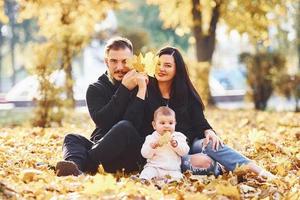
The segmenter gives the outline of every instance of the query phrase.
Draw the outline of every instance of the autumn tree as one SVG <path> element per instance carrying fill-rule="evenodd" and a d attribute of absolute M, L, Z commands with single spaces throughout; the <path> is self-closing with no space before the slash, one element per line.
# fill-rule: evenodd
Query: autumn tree
<path fill-rule="evenodd" d="M 2 49 L 3 41 L 4 43 L 4 38 L 2 34 L 2 31 L 1 31 L 3 24 L 8 23 L 8 18 L 5 14 L 4 9 L 4 0 L 0 0 L 0 50 Z M 2 51 L 0 51 L 0 93 L 2 89 L 1 87 L 1 83 L 2 79 L 1 80 L 2 72 Z"/>
<path fill-rule="evenodd" d="M 173 44 L 174 43 L 186 51 L 188 47 L 188 39 L 189 35 L 184 36 L 180 36 L 176 34 L 174 30 L 170 28 L 163 28 L 162 20 L 157 17 L 159 14 L 159 10 L 157 6 L 151 5 L 147 5 L 145 0 L 128 0 L 129 6 L 125 9 L 118 10 L 116 13 L 118 20 L 118 30 L 132 41 L 133 41 L 135 53 L 139 53 L 141 49 L 143 53 L 151 50 L 161 48 L 163 44 L 169 43 Z M 142 49 L 138 48 L 142 46 Z"/>
<path fill-rule="evenodd" d="M 250 40 L 254 43 L 258 41 L 266 41 L 268 38 L 268 26 L 273 23 L 278 23 L 278 16 L 284 15 L 286 11 L 286 0 L 275 0 L 269 1 L 259 0 L 255 1 L 251 0 L 192 0 L 188 1 L 184 0 L 172 0 L 168 1 L 152 0 L 147 0 L 148 3 L 158 5 L 160 10 L 160 17 L 164 22 L 164 26 L 174 28 L 178 34 L 183 35 L 186 33 L 192 33 L 195 44 L 197 61 L 202 62 L 206 62 L 211 63 L 213 53 L 215 49 L 216 37 L 216 30 L 217 26 L 220 22 L 224 22 L 228 25 L 229 29 L 235 29 L 242 33 L 246 33 L 250 36 Z"/>
<path fill-rule="evenodd" d="M 8 18 L 5 14 L 4 9 L 4 0 L 0 0 L 0 21 L 3 23 L 7 23 L 8 22 Z"/>
<path fill-rule="evenodd" d="M 70 107 L 74 107 L 73 87 L 72 66 L 72 60 L 91 39 L 95 31 L 95 24 L 98 23 L 105 18 L 106 12 L 116 6 L 118 2 L 117 0 L 112 1 L 102 0 L 87 0 L 83 1 L 73 0 L 65 0 L 67 1 L 55 0 L 51 1 L 45 0 L 35 1 L 37 0 L 19 0 L 20 6 L 20 18 L 23 19 L 36 18 L 40 29 L 39 32 L 41 36 L 45 38 L 47 42 L 50 42 L 55 45 L 58 52 L 60 63 L 60 69 L 63 69 L 66 75 L 65 88 Z"/>
<path fill-rule="evenodd" d="M 87 0 L 83 1 L 73 0 L 68 0 L 64 1 L 58 0 L 51 1 L 45 0 L 35 1 L 37 0 L 19 0 L 19 9 L 20 20 L 31 19 L 36 19 L 39 29 L 39 35 L 42 37 L 40 43 L 34 45 L 35 50 L 32 54 L 32 61 L 29 65 L 35 69 L 33 73 L 38 75 L 40 96 L 37 100 L 37 107 L 35 116 L 34 125 L 43 127 L 50 126 L 53 120 L 56 120 L 59 125 L 61 121 L 61 113 L 62 105 L 60 99 L 59 89 L 55 87 L 50 75 L 59 70 L 63 70 L 65 74 L 65 85 L 64 90 L 66 93 L 66 100 L 65 105 L 73 108 L 75 103 L 73 94 L 72 60 L 89 42 L 95 32 L 95 25 L 105 18 L 107 12 L 118 5 L 118 1 L 94 0 Z"/>
<path fill-rule="evenodd" d="M 273 83 L 274 79 L 280 78 L 285 69 L 285 58 L 281 54 L 277 53 L 271 53 L 265 52 L 263 53 L 257 53 L 253 55 L 248 53 L 244 53 L 240 55 L 240 61 L 246 65 L 248 73 L 247 74 L 247 82 L 251 89 L 248 93 L 254 103 L 255 109 L 260 110 L 266 110 L 268 100 L 272 94 L 274 89 L 274 85 Z"/>
<path fill-rule="evenodd" d="M 290 20 L 294 22 L 293 24 L 295 29 L 296 35 L 296 39 L 291 42 L 288 41 L 288 34 L 283 34 L 284 36 L 282 40 L 284 41 L 282 45 L 280 45 L 280 50 L 283 51 L 287 52 L 288 48 L 295 50 L 298 57 L 297 62 L 291 66 L 294 70 L 289 70 L 293 72 L 289 72 L 288 67 L 285 70 L 281 75 L 281 76 L 276 78 L 273 80 L 275 87 L 276 91 L 280 94 L 288 98 L 289 100 L 292 96 L 295 100 L 295 112 L 300 112 L 300 106 L 299 102 L 300 98 L 300 19 L 300 2 L 295 2 L 291 7 L 290 19 L 282 19 L 286 21 Z M 290 52 L 287 53 L 291 54 Z"/>
<path fill-rule="evenodd" d="M 36 56 L 31 61 L 31 65 L 34 66 L 34 71 L 39 83 L 39 92 L 38 99 L 35 99 L 37 106 L 35 112 L 35 117 L 32 122 L 33 126 L 46 127 L 50 127 L 55 124 L 61 125 L 62 119 L 64 115 L 63 102 L 60 98 L 61 92 L 61 87 L 54 84 L 55 80 L 51 80 L 51 77 L 55 71 L 57 62 L 58 52 L 57 48 L 54 43 L 49 42 L 32 46 L 32 51 Z"/>

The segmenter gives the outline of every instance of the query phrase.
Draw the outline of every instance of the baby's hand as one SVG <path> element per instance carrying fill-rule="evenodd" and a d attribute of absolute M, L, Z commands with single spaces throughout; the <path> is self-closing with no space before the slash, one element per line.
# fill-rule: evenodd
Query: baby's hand
<path fill-rule="evenodd" d="M 156 142 L 151 142 L 150 145 L 152 149 L 155 149 L 160 145 Z"/>
<path fill-rule="evenodd" d="M 178 142 L 176 140 L 172 139 L 170 142 L 172 147 L 175 148 L 178 146 Z"/>

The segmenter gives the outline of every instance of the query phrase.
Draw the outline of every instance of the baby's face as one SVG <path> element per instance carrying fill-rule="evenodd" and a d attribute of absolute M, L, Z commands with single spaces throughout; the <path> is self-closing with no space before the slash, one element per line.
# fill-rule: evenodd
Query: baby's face
<path fill-rule="evenodd" d="M 175 131 L 176 121 L 174 116 L 172 115 L 168 116 L 164 115 L 157 115 L 155 121 L 153 121 L 153 126 L 156 131 L 161 135 L 162 135 L 166 132 L 171 132 L 171 133 Z"/>

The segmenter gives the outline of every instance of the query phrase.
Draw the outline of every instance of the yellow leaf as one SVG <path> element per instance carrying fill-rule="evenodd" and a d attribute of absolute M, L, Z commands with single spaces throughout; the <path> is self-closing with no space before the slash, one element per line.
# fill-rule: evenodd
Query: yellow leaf
<path fill-rule="evenodd" d="M 132 58 L 127 60 L 126 64 L 129 69 L 134 69 L 139 72 L 144 72 L 148 75 L 154 77 L 155 72 L 157 64 L 158 59 L 159 58 L 152 53 L 153 52 L 149 52 L 145 54 L 145 58 L 140 52 L 139 56 L 134 55 Z"/>
<path fill-rule="evenodd" d="M 144 71 L 144 67 L 142 63 L 142 62 L 143 57 L 141 53 L 139 56 L 134 55 L 132 58 L 127 60 L 126 64 L 129 69 L 134 69 L 139 72 L 143 72 Z"/>
<path fill-rule="evenodd" d="M 160 147 L 164 145 L 169 143 L 171 139 L 171 132 L 170 131 L 166 131 L 163 135 L 160 136 L 158 143 Z"/>
<path fill-rule="evenodd" d="M 277 174 L 281 175 L 282 176 L 286 175 L 286 171 L 284 166 L 282 165 L 277 165 L 276 168 Z"/>
<path fill-rule="evenodd" d="M 38 178 L 38 175 L 42 174 L 42 171 L 34 169 L 26 169 L 22 171 L 20 175 L 21 179 L 25 182 L 29 182 L 34 181 Z"/>
<path fill-rule="evenodd" d="M 152 77 L 154 77 L 156 69 L 158 59 L 159 58 L 152 53 L 153 52 L 150 52 L 146 53 L 144 58 L 143 61 L 144 66 L 145 64 L 145 69 L 144 69 L 147 74 Z"/>
<path fill-rule="evenodd" d="M 231 197 L 234 197 L 236 199 L 240 199 L 240 194 L 238 189 L 237 186 L 227 185 L 221 185 L 219 184 L 215 186 L 217 193 L 223 195 Z"/>
<path fill-rule="evenodd" d="M 93 178 L 93 182 L 88 182 L 83 186 L 85 186 L 84 193 L 89 194 L 102 194 L 100 193 L 112 191 L 116 189 L 116 181 L 114 177 L 110 174 L 106 175 L 102 175 L 98 174 Z"/>

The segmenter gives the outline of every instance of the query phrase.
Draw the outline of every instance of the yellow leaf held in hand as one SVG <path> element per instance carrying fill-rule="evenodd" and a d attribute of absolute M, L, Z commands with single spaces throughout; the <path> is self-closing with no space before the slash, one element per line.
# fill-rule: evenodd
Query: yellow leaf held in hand
<path fill-rule="evenodd" d="M 160 147 L 164 145 L 169 143 L 171 139 L 171 132 L 170 131 L 166 131 L 163 135 L 160 136 L 158 143 Z"/>
<path fill-rule="evenodd" d="M 145 71 L 149 76 L 154 77 L 155 73 L 158 60 L 158 57 L 153 54 L 152 52 L 149 52 L 145 54 L 145 56 L 143 60 L 143 64 L 145 65 L 145 69 L 144 69 Z"/>
<path fill-rule="evenodd" d="M 131 59 L 128 59 L 126 64 L 129 69 L 134 69 L 139 72 L 144 72 L 148 75 L 152 77 L 154 77 L 155 72 L 157 63 L 158 61 L 158 57 L 153 54 L 152 52 L 149 52 L 145 54 L 145 58 L 140 52 L 139 56 L 134 55 Z"/>
<path fill-rule="evenodd" d="M 144 72 L 144 64 L 142 63 L 143 57 L 143 55 L 141 54 L 138 56 L 134 55 L 131 59 L 128 59 L 126 64 L 129 69 L 134 69 L 139 72 Z"/>

